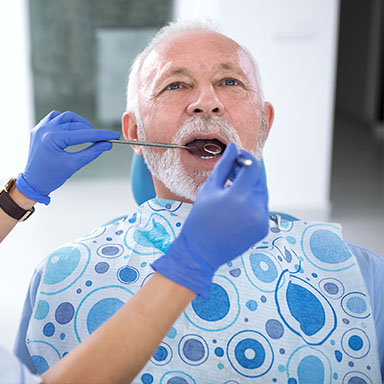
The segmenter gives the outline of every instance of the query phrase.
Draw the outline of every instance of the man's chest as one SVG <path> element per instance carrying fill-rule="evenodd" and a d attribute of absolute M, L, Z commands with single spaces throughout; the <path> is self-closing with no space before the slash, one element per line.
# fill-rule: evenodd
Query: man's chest
<path fill-rule="evenodd" d="M 369 374 L 373 367 L 366 364 L 367 358 L 372 355 L 371 361 L 375 362 L 375 342 L 372 338 L 373 323 L 368 298 L 361 283 L 355 261 L 345 249 L 342 241 L 332 226 L 305 226 L 299 231 L 293 231 L 289 224 L 284 228 L 272 231 L 264 241 L 256 245 L 243 255 L 219 269 L 214 278 L 211 292 L 207 300 L 197 297 L 179 318 L 137 380 L 143 382 L 140 377 L 151 377 L 156 382 L 171 382 L 171 378 L 188 382 L 211 382 L 224 383 L 229 377 L 239 383 L 260 378 L 261 382 L 290 377 L 300 379 L 317 368 L 319 376 L 328 377 L 334 373 L 349 372 L 354 366 L 363 375 Z M 48 267 L 38 299 L 47 303 L 50 309 L 47 317 L 33 320 L 29 332 L 31 349 L 57 359 L 72 349 L 111 316 L 141 288 L 153 274 L 150 264 L 161 255 L 167 243 L 173 241 L 179 227 L 161 215 L 155 214 L 145 220 L 136 216 L 138 226 L 132 225 L 125 229 L 111 229 L 76 245 L 81 261 L 73 270 L 73 279 L 54 283 L 54 278 L 47 279 Z M 77 252 L 73 251 L 67 261 L 76 258 Z"/>

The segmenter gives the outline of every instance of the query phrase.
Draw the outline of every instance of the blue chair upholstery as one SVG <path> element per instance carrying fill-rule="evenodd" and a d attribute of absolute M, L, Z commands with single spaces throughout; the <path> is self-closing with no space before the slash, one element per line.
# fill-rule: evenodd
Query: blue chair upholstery
<path fill-rule="evenodd" d="M 155 197 L 155 191 L 153 182 L 152 177 L 144 161 L 144 157 L 139 155 L 133 154 L 131 169 L 131 186 L 134 197 L 138 205 L 140 205 L 149 200 Z"/>
<path fill-rule="evenodd" d="M 139 206 L 146 201 L 151 199 L 155 197 L 155 191 L 153 183 L 152 177 L 144 161 L 143 156 L 139 156 L 135 154 L 133 154 L 131 169 L 131 186 L 134 198 Z M 294 217 L 290 215 L 278 212 L 270 212 L 271 215 L 275 215 L 278 214 L 281 218 L 290 221 L 299 220 Z M 265 167 L 262 159 L 262 170 L 264 179 L 266 180 L 266 176 Z"/>

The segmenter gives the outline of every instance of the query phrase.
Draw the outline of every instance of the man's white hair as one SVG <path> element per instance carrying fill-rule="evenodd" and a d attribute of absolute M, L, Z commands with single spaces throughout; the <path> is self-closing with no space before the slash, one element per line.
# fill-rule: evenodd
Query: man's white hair
<path fill-rule="evenodd" d="M 221 34 L 218 26 L 213 20 L 183 20 L 181 21 L 171 22 L 159 30 L 158 32 L 145 48 L 135 59 L 132 65 L 129 76 L 127 90 L 127 102 L 126 106 L 127 112 L 133 112 L 138 119 L 140 119 L 139 106 L 139 91 L 140 71 L 145 60 L 154 48 L 170 37 L 182 31 L 209 31 Z M 254 67 L 260 95 L 262 101 L 264 100 L 261 79 L 257 63 L 250 52 L 245 47 L 241 46 L 241 47 L 248 56 Z"/>

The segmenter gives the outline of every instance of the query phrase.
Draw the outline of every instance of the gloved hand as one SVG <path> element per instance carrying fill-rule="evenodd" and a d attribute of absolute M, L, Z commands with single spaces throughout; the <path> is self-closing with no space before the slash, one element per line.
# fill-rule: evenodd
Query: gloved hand
<path fill-rule="evenodd" d="M 208 179 L 200 189 L 190 213 L 185 222 L 179 235 L 170 246 L 166 253 L 152 264 L 153 269 L 171 280 L 183 285 L 204 297 L 208 296 L 215 271 L 222 265 L 239 256 L 267 235 L 269 227 L 268 200 L 268 193 L 259 162 L 246 151 L 238 151 L 232 142 L 226 149 L 224 154 L 213 170 Z M 236 159 L 240 154 L 244 158 L 253 160 L 251 166 L 238 166 Z M 228 186 L 225 182 L 232 177 L 232 184 Z"/>
<path fill-rule="evenodd" d="M 31 131 L 29 153 L 26 168 L 16 179 L 16 188 L 30 199 L 48 205 L 50 201 L 49 194 L 58 188 L 71 176 L 81 168 L 98 157 L 103 152 L 112 148 L 112 144 L 108 142 L 96 142 L 102 140 L 119 139 L 120 133 L 112 131 L 95 129 L 87 120 L 72 112 L 61 113 L 53 110 Z M 89 142 L 93 144 L 82 150 L 72 153 L 65 151 L 65 147 Z"/>

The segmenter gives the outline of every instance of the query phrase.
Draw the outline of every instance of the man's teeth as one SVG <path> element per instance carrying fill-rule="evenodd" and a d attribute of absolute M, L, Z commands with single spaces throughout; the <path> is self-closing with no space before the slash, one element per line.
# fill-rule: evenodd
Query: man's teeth
<path fill-rule="evenodd" d="M 213 155 L 209 156 L 200 156 L 201 159 L 212 159 L 218 157 L 218 155 Z"/>

